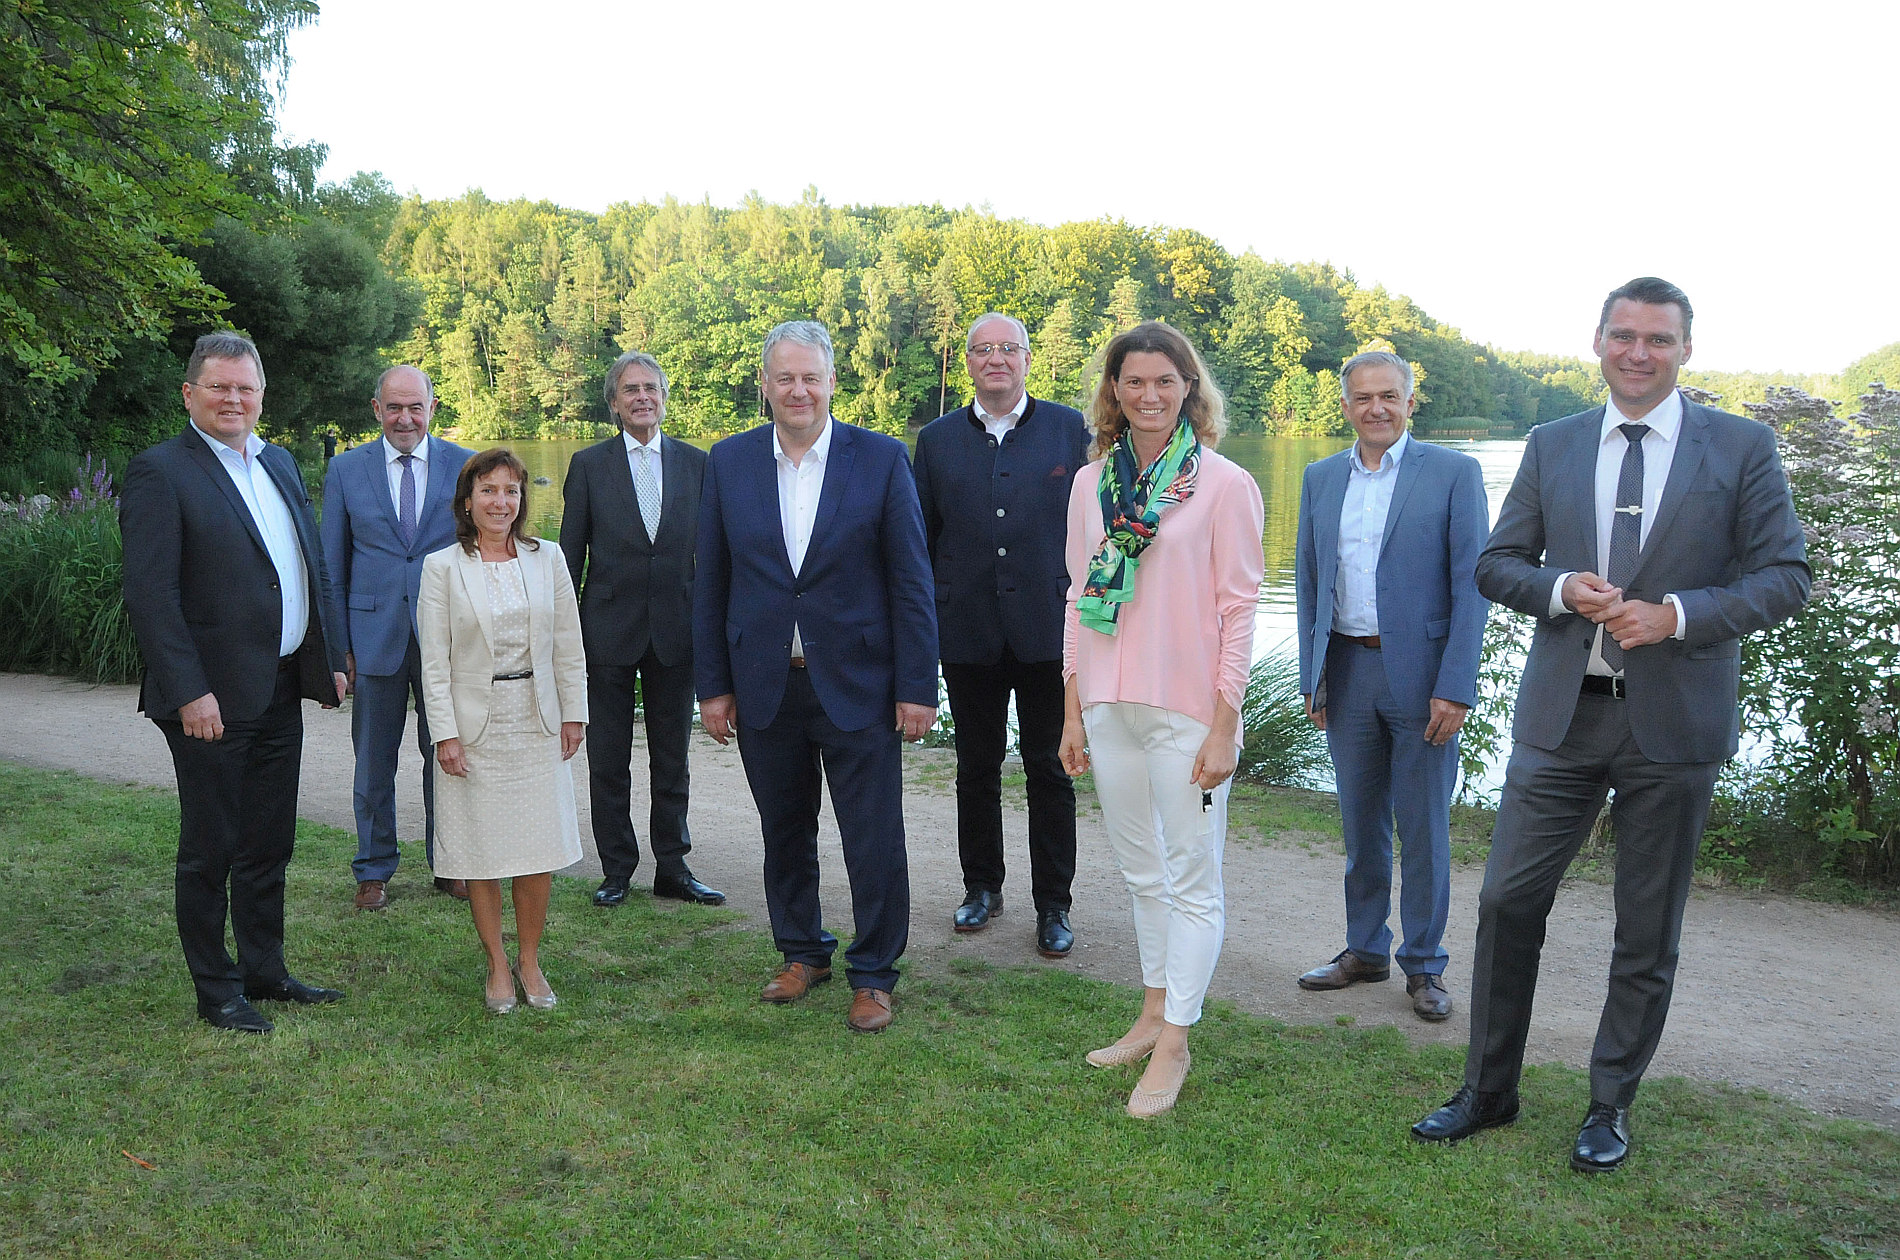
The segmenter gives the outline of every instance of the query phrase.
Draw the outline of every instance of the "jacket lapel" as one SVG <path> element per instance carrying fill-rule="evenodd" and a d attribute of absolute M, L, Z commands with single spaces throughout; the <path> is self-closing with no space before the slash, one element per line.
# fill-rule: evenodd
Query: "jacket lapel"
<path fill-rule="evenodd" d="M 818 505 L 814 518 L 812 535 L 806 554 L 806 568 L 810 566 L 812 551 L 820 547 L 828 533 L 831 520 L 836 514 L 844 494 L 844 488 L 849 477 L 855 450 L 855 436 L 851 428 L 834 419 L 827 421 L 834 427 Z"/>
<path fill-rule="evenodd" d="M 488 597 L 484 565 L 479 554 L 469 555 L 458 543 L 455 548 L 457 571 L 463 584 L 464 592 L 475 615 L 492 661 L 493 655 L 493 630 L 492 611 Z"/>
<path fill-rule="evenodd" d="M 1655 517 L 1642 546 L 1631 580 L 1632 585 L 1668 528 L 1707 453 L 1708 441 L 1708 425 L 1701 408 L 1685 399 L 1676 448 Z"/>
<path fill-rule="evenodd" d="M 381 518 L 386 524 L 391 537 L 401 544 L 401 533 L 397 508 L 389 486 L 387 450 L 382 439 L 378 438 L 372 443 L 364 444 L 365 457 L 361 461 L 372 499 L 379 505 Z M 432 498 L 437 488 L 438 478 L 430 477 L 428 497 Z M 419 511 L 418 522 L 423 517 Z"/>
<path fill-rule="evenodd" d="M 195 428 L 187 428 L 185 440 L 186 449 L 228 502 L 244 526 L 252 541 L 267 558 L 269 554 L 258 525 L 245 501 L 222 462 Z"/>
<path fill-rule="evenodd" d="M 1381 557 L 1393 537 L 1405 503 L 1420 474 L 1420 466 L 1424 456 L 1423 445 L 1414 434 L 1407 438 L 1405 455 L 1397 471 L 1397 478 L 1386 516 L 1381 544 Z"/>
<path fill-rule="evenodd" d="M 1569 435 L 1570 442 L 1551 453 L 1557 465 L 1546 483 L 1551 487 L 1553 504 L 1546 521 L 1545 548 L 1548 557 L 1551 540 L 1566 541 L 1566 535 L 1580 543 L 1576 561 L 1589 571 L 1600 573 L 1606 565 L 1605 557 L 1598 555 L 1595 480 L 1605 408 L 1599 407 L 1585 414 L 1585 421 Z"/>
<path fill-rule="evenodd" d="M 525 546 L 519 549 L 518 565 L 528 605 L 529 641 L 531 659 L 534 644 L 546 641 L 546 628 L 541 625 L 546 581 L 544 570 L 547 557 L 552 554 L 544 547 L 530 552 Z M 551 597 L 545 600 L 551 609 Z"/>

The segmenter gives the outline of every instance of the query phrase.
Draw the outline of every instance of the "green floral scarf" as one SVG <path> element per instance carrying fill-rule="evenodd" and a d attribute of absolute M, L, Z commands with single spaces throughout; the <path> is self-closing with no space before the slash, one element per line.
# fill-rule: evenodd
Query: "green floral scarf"
<path fill-rule="evenodd" d="M 1123 432 L 1104 463 L 1098 491 L 1106 534 L 1101 546 L 1091 560 L 1078 608 L 1081 625 L 1102 633 L 1115 635 L 1120 607 L 1133 597 L 1140 556 L 1158 535 L 1162 513 L 1194 494 L 1201 447 L 1188 420 L 1181 420 L 1160 457 L 1138 474 L 1129 430 Z"/>

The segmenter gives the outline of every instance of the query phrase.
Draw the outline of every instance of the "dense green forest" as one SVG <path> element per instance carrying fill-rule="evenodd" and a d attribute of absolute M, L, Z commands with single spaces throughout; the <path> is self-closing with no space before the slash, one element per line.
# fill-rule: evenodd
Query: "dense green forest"
<path fill-rule="evenodd" d="M 1115 330 L 1152 317 L 1178 325 L 1204 349 L 1238 430 L 1295 434 L 1344 432 L 1335 373 L 1345 357 L 1374 344 L 1396 349 L 1418 368 L 1422 433 L 1513 433 L 1595 403 L 1602 386 L 1593 362 L 1475 345 L 1405 296 L 1362 285 L 1343 266 L 1235 255 L 1192 227 L 1141 227 L 1111 218 L 1047 226 L 939 205 L 831 207 L 813 188 L 793 204 L 619 203 L 598 214 L 537 201 L 494 202 L 475 190 L 452 200 L 403 199 L 381 173 L 321 185 L 322 145 L 283 146 L 273 124 L 288 32 L 316 17 L 312 0 L 49 0 L 0 14 L 0 233 L 0 493 L 40 480 L 20 465 L 53 454 L 121 455 L 167 435 L 178 423 L 177 385 L 192 338 L 211 327 L 237 327 L 257 339 L 269 377 L 266 431 L 306 450 L 323 430 L 351 436 L 369 428 L 368 395 L 376 372 L 389 361 L 421 363 L 438 379 L 443 423 L 471 439 L 589 435 L 607 420 L 599 388 L 606 367 L 623 348 L 654 352 L 673 376 L 670 426 L 684 435 L 712 435 L 751 424 L 759 413 L 754 361 L 764 332 L 779 319 L 818 317 L 837 340 L 841 416 L 898 433 L 967 398 L 960 336 L 972 316 L 996 308 L 1024 320 L 1034 348 L 1030 387 L 1042 396 L 1073 400 L 1085 389 L 1090 359 Z M 1780 382 L 1851 401 L 1871 378 L 1900 378 L 1900 345 L 1827 378 L 1691 373 L 1685 378 L 1738 408 Z"/>

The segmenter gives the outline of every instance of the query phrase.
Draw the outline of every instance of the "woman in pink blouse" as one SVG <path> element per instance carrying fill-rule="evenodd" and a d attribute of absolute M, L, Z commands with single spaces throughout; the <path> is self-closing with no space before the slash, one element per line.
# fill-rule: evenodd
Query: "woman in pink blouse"
<path fill-rule="evenodd" d="M 1086 1056 L 1098 1068 L 1150 1061 L 1126 1108 L 1131 1116 L 1149 1118 L 1172 1109 L 1190 1065 L 1186 1030 L 1198 1020 L 1224 936 L 1223 854 L 1228 790 L 1242 738 L 1239 722 L 1263 567 L 1263 504 L 1253 476 L 1212 450 L 1225 430 L 1224 399 L 1190 342 L 1168 325 L 1150 322 L 1111 340 L 1092 409 L 1097 459 L 1078 472 L 1070 497 L 1067 537 L 1069 604 L 1064 647 L 1066 714 L 1059 754 L 1071 776 L 1093 767 L 1105 825 L 1130 892 L 1145 987 L 1141 1014 L 1121 1039 Z"/>

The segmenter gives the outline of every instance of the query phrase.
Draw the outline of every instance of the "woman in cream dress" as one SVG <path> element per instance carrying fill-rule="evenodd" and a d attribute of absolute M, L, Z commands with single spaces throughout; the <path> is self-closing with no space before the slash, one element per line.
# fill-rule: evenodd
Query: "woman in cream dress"
<path fill-rule="evenodd" d="M 488 962 L 486 998 L 489 1009 L 502 1014 L 515 1008 L 517 981 L 531 1007 L 547 1009 L 557 1002 L 540 965 L 538 950 L 550 897 L 552 872 L 582 857 L 569 760 L 580 747 L 587 718 L 584 658 L 576 597 L 559 546 L 526 533 L 526 470 L 513 452 L 497 447 L 470 458 L 460 471 L 453 504 L 459 542 L 425 558 L 417 614 L 427 717 L 436 738 L 437 875 L 468 880 L 473 919 Z M 503 946 L 500 880 L 512 879 L 518 958 L 512 969 Z"/>

